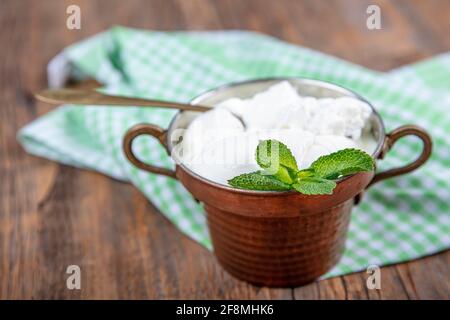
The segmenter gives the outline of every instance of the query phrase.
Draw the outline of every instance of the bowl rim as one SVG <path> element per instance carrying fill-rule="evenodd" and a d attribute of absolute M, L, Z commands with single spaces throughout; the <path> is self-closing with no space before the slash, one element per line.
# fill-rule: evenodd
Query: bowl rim
<path fill-rule="evenodd" d="M 190 104 L 200 104 L 201 101 L 218 93 L 242 85 L 268 82 L 297 81 L 337 91 L 364 102 L 369 105 L 376 120 L 380 128 L 380 136 L 378 137 L 377 146 L 371 155 L 376 161 L 382 150 L 386 135 L 385 127 L 382 118 L 373 105 L 369 101 L 359 94 L 352 90 L 340 85 L 331 82 L 318 79 L 292 76 L 293 77 L 273 77 L 259 78 L 233 82 L 222 85 L 199 94 L 190 100 Z M 265 195 L 270 196 L 295 194 L 303 196 L 295 190 L 281 191 L 265 191 L 240 189 L 225 185 L 205 178 L 194 172 L 181 162 L 177 162 L 176 167 L 182 169 L 193 178 L 197 179 L 210 186 L 232 192 L 247 195 Z M 174 116 L 170 122 L 166 133 L 166 145 L 170 156 L 173 146 L 169 138 L 174 125 L 184 111 L 179 110 Z M 366 172 L 361 172 L 337 179 L 335 184 L 339 184 L 357 175 Z"/>

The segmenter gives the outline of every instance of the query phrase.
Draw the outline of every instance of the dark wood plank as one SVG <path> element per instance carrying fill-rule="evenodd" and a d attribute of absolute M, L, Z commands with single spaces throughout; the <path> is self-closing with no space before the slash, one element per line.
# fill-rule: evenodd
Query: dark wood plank
<path fill-rule="evenodd" d="M 47 299 L 57 298 L 108 299 L 124 298 L 164 299 L 169 298 L 256 299 L 448 299 L 450 290 L 449 269 L 450 252 L 443 253 L 408 263 L 382 268 L 382 290 L 366 290 L 366 273 L 358 273 L 326 280 L 296 289 L 271 289 L 254 287 L 233 278 L 223 271 L 209 252 L 177 231 L 133 186 L 112 180 L 97 173 L 71 168 L 27 155 L 15 141 L 16 131 L 30 120 L 51 110 L 51 106 L 33 102 L 31 93 L 46 86 L 44 69 L 48 60 L 65 46 L 117 24 L 161 30 L 247 29 L 266 33 L 294 43 L 311 47 L 378 70 L 386 70 L 450 49 L 448 34 L 450 5 L 448 1 L 374 1 L 382 7 L 383 30 L 369 31 L 365 26 L 365 10 L 372 1 L 338 1 L 202 0 L 101 1 L 75 0 L 20 1 L 4 0 L 0 5 L 0 21 L 4 28 L 0 38 L 3 49 L 0 61 L 0 143 L 0 299 L 26 298 Z M 65 270 L 68 264 L 78 264 L 82 271 L 82 291 L 68 291 L 65 286 Z M 67 30 L 65 26 L 65 8 L 71 4 L 78 4 L 82 11 L 82 30 Z"/>

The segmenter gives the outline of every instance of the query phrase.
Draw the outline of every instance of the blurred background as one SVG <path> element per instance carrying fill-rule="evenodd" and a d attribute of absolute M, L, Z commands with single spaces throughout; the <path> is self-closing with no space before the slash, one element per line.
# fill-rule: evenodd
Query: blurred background
<path fill-rule="evenodd" d="M 232 278 L 221 269 L 210 253 L 178 232 L 133 186 L 115 181 L 100 174 L 76 169 L 27 155 L 16 141 L 17 130 L 38 116 L 48 112 L 55 107 L 34 101 L 32 93 L 47 87 L 46 68 L 48 61 L 66 46 L 116 25 L 156 30 L 207 30 L 240 29 L 256 31 L 342 58 L 378 71 L 386 71 L 450 50 L 450 0 L 400 0 L 386 1 L 336 0 L 328 1 L 306 0 L 106 0 L 62 1 L 0 0 L 1 45 L 0 74 L 0 235 L 0 298 L 111 298 L 232 298 L 236 299 L 257 298 L 297 299 L 304 298 L 362 299 L 394 298 L 398 299 L 441 298 L 448 296 L 449 283 L 442 275 L 448 267 L 450 256 L 448 252 L 409 263 L 383 268 L 384 290 L 380 292 L 365 290 L 365 273 L 359 273 L 331 279 L 296 289 L 276 289 L 256 288 Z M 67 290 L 65 286 L 65 266 L 81 260 L 88 270 L 83 276 L 83 290 Z M 369 30 L 366 25 L 367 9 L 372 3 L 381 7 L 381 30 Z M 81 8 L 81 29 L 70 30 L 66 27 L 67 7 L 75 4 Z M 167 243 L 165 247 L 157 246 L 160 241 Z M 105 232 L 104 223 L 111 223 Z"/>

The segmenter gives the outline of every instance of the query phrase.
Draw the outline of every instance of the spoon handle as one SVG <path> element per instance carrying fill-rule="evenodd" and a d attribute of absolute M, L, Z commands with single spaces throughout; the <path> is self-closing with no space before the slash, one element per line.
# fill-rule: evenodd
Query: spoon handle
<path fill-rule="evenodd" d="M 91 105 L 102 105 L 125 106 L 134 106 L 155 107 L 170 108 L 184 110 L 203 112 L 211 110 L 211 108 L 206 106 L 195 105 L 166 101 L 154 100 L 112 95 L 105 94 L 95 91 L 89 90 L 67 89 L 46 89 L 35 94 L 36 98 L 41 101 L 53 104 L 68 104 Z"/>

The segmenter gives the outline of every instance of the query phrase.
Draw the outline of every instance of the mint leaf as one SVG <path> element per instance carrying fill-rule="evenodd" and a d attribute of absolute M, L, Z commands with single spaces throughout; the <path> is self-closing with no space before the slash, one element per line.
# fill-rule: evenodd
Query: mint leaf
<path fill-rule="evenodd" d="M 292 187 L 299 192 L 303 194 L 309 195 L 332 194 L 335 187 L 336 187 L 336 183 L 334 181 L 320 178 L 312 177 L 306 177 L 301 179 L 296 183 L 293 184 Z"/>
<path fill-rule="evenodd" d="M 299 179 L 307 177 L 311 177 L 314 176 L 314 170 L 312 169 L 304 169 L 297 172 L 296 173 L 296 178 Z"/>
<path fill-rule="evenodd" d="M 266 175 L 272 176 L 282 182 L 289 184 L 293 183 L 295 181 L 296 173 L 296 172 L 292 170 L 281 165 L 278 168 L 278 172 L 277 170 L 274 174 L 269 170 L 265 170 L 261 171 L 261 174 Z"/>
<path fill-rule="evenodd" d="M 256 160 L 259 166 L 265 169 L 267 169 L 273 166 L 277 169 L 281 165 L 287 168 L 297 171 L 298 167 L 295 159 L 291 152 L 287 146 L 281 142 L 277 140 L 272 139 L 270 140 L 264 140 L 259 143 L 256 150 Z"/>
<path fill-rule="evenodd" d="M 374 162 L 373 158 L 362 150 L 354 149 L 344 149 L 319 158 L 313 162 L 310 168 L 314 170 L 314 176 L 326 179 L 336 179 L 340 177 L 363 171 L 370 171 L 374 169 Z"/>
<path fill-rule="evenodd" d="M 256 172 L 242 174 L 231 179 L 227 181 L 230 185 L 236 188 L 243 189 L 255 190 L 264 191 L 283 191 L 290 190 L 291 186 L 279 180 L 272 176 L 263 174 L 258 171 Z"/>
<path fill-rule="evenodd" d="M 286 145 L 276 140 L 271 139 L 262 141 L 258 144 L 256 151 L 256 161 L 264 170 L 240 175 L 227 181 L 231 186 L 242 189 L 258 190 L 263 191 L 284 191 L 294 189 L 303 194 L 311 195 L 328 194 L 332 194 L 336 184 L 334 180 L 340 177 L 363 171 L 370 171 L 374 169 L 374 159 L 362 150 L 354 149 L 345 149 L 319 158 L 307 169 L 299 170 L 296 161 L 291 152 Z"/>
<path fill-rule="evenodd" d="M 275 140 L 264 140 L 259 143 L 256 150 L 256 160 L 260 167 L 264 169 L 267 174 L 275 176 L 279 180 L 285 183 L 291 184 L 295 181 L 296 173 L 298 167 L 295 159 L 288 147 L 280 141 Z"/>

